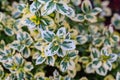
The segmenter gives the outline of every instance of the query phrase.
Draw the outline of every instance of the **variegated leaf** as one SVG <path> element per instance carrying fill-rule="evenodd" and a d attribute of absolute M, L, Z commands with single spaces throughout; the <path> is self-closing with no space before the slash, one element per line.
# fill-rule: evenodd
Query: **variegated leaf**
<path fill-rule="evenodd" d="M 97 7 L 93 9 L 91 13 L 92 15 L 96 15 L 98 14 L 103 10 L 101 8 Z"/>
<path fill-rule="evenodd" d="M 100 60 L 96 59 L 95 58 L 92 62 L 92 67 L 96 69 L 101 67 L 102 66 L 102 62 Z"/>
<path fill-rule="evenodd" d="M 83 44 L 84 44 L 88 41 L 87 37 L 83 35 L 78 35 L 80 36 L 76 36 L 78 37 L 76 38 L 78 43 L 82 45 Z"/>
<path fill-rule="evenodd" d="M 31 54 L 30 49 L 31 48 L 25 47 L 21 53 L 24 58 L 26 58 L 30 57 L 30 52 Z"/>
<path fill-rule="evenodd" d="M 11 44 L 10 45 L 11 48 L 20 52 L 22 52 L 25 47 L 25 45 L 24 44 L 20 44 L 20 42 L 16 41 L 15 41 Z"/>
<path fill-rule="evenodd" d="M 1 65 L 0 66 L 0 80 L 4 75 L 4 71 Z"/>
<path fill-rule="evenodd" d="M 48 56 L 46 60 L 46 63 L 49 65 L 54 66 L 55 60 L 56 59 L 52 56 Z"/>
<path fill-rule="evenodd" d="M 107 73 L 107 69 L 106 69 L 102 66 L 100 67 L 96 70 L 96 73 L 102 76 L 105 76 Z"/>
<path fill-rule="evenodd" d="M 66 28 L 64 27 L 60 27 L 62 28 L 59 28 L 57 32 L 57 36 L 60 38 L 66 35 Z"/>
<path fill-rule="evenodd" d="M 59 49 L 59 45 L 55 45 L 57 44 L 55 40 L 54 42 L 50 43 L 45 49 L 45 53 L 47 56 L 51 56 L 55 55 L 58 51 Z"/>
<path fill-rule="evenodd" d="M 8 36 L 13 36 L 14 34 L 13 30 L 9 28 L 5 28 L 4 31 Z"/>
<path fill-rule="evenodd" d="M 67 71 L 69 64 L 69 62 L 63 60 L 62 62 L 61 60 L 60 67 L 61 71 L 63 72 Z"/>
<path fill-rule="evenodd" d="M 36 65 L 42 64 L 46 59 L 45 57 L 39 56 L 36 60 Z"/>
<path fill-rule="evenodd" d="M 61 45 L 61 48 L 64 50 L 74 50 L 76 48 L 74 40 L 72 40 L 66 39 L 66 41 L 65 39 Z"/>
<path fill-rule="evenodd" d="M 109 61 L 107 61 L 103 63 L 103 67 L 108 70 L 111 71 L 112 67 L 112 63 Z"/>
<path fill-rule="evenodd" d="M 65 51 L 60 48 L 57 53 L 58 56 L 60 57 L 64 57 L 66 53 L 66 51 Z"/>
<path fill-rule="evenodd" d="M 24 70 L 26 71 L 30 71 L 34 68 L 31 62 L 26 62 L 24 66 Z"/>
<path fill-rule="evenodd" d="M 42 37 L 45 41 L 50 42 L 52 42 L 55 36 L 55 34 L 51 31 L 43 31 L 42 33 Z"/>
<path fill-rule="evenodd" d="M 97 50 L 99 49 L 93 48 L 91 53 L 91 57 L 92 59 L 96 59 L 100 57 L 100 52 Z"/>
<path fill-rule="evenodd" d="M 30 6 L 30 12 L 33 13 L 37 12 L 40 8 L 42 5 L 39 1 L 38 2 L 37 0 L 33 2 Z"/>
<path fill-rule="evenodd" d="M 116 79 L 116 80 L 120 80 L 120 72 L 117 72 Z"/>
<path fill-rule="evenodd" d="M 92 23 L 97 22 L 97 17 L 93 15 L 88 14 L 84 16 L 86 20 Z"/>
<path fill-rule="evenodd" d="M 81 7 L 82 11 L 86 14 L 86 13 L 90 13 L 92 9 L 92 6 L 90 0 L 84 0 L 82 3 Z"/>
<path fill-rule="evenodd" d="M 118 56 L 116 55 L 118 54 L 111 53 L 110 55 L 109 53 L 109 58 L 110 56 L 109 61 L 113 63 L 114 62 L 116 61 Z"/>
<path fill-rule="evenodd" d="M 58 12 L 69 17 L 75 17 L 75 13 L 73 9 L 66 4 L 64 3 L 57 3 L 56 6 Z"/>
<path fill-rule="evenodd" d="M 44 16 L 49 15 L 55 11 L 56 9 L 56 4 L 52 1 L 50 1 L 46 3 L 42 9 L 41 13 L 42 12 L 41 14 Z"/>
<path fill-rule="evenodd" d="M 73 20 L 77 22 L 83 22 L 85 19 L 83 14 L 77 14 L 76 16 L 71 18 Z"/>
<path fill-rule="evenodd" d="M 14 56 L 14 62 L 18 65 L 23 65 L 24 61 L 23 57 L 19 54 L 21 53 L 16 53 Z"/>

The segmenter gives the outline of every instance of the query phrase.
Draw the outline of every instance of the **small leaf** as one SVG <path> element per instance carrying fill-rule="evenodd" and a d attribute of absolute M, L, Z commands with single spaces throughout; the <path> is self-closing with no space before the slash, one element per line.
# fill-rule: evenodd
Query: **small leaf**
<path fill-rule="evenodd" d="M 0 66 L 0 80 L 4 75 L 4 71 L 1 65 Z"/>
<path fill-rule="evenodd" d="M 70 51 L 68 51 L 68 57 L 70 57 L 71 59 L 75 59 L 73 58 L 77 57 L 78 51 L 74 50 Z"/>
<path fill-rule="evenodd" d="M 83 14 L 77 14 L 76 16 L 71 18 L 73 20 L 77 22 L 83 22 L 85 19 Z"/>
<path fill-rule="evenodd" d="M 101 57 L 100 56 L 100 55 L 99 51 L 95 48 L 93 48 L 91 54 L 91 58 L 93 59 Z"/>
<path fill-rule="evenodd" d="M 92 9 L 92 4 L 91 6 L 90 0 L 84 0 L 82 3 L 81 7 L 82 11 L 86 14 L 86 13 L 90 13 Z"/>
<path fill-rule="evenodd" d="M 103 63 L 103 67 L 108 70 L 111 71 L 112 67 L 112 63 L 109 61 L 105 61 L 107 62 Z"/>
<path fill-rule="evenodd" d="M 69 62 L 63 61 L 61 61 L 60 66 L 61 71 L 64 72 L 68 69 Z"/>
<path fill-rule="evenodd" d="M 110 57 L 109 60 L 109 61 L 113 63 L 114 62 L 117 60 L 117 54 L 112 53 L 108 56 Z"/>
<path fill-rule="evenodd" d="M 116 79 L 116 80 L 120 80 L 120 72 L 117 72 Z"/>
<path fill-rule="evenodd" d="M 33 66 L 31 62 L 26 62 L 24 66 L 25 71 L 31 71 L 33 68 Z"/>
<path fill-rule="evenodd" d="M 56 6 L 58 12 L 69 17 L 75 17 L 75 13 L 73 9 L 68 6 L 67 4 L 63 3 L 57 3 Z"/>
<path fill-rule="evenodd" d="M 57 53 L 58 56 L 60 57 L 64 57 L 66 52 L 67 51 L 65 51 L 60 48 Z"/>
<path fill-rule="evenodd" d="M 97 20 L 96 16 L 88 14 L 89 15 L 85 15 L 85 19 L 92 23 L 97 22 Z"/>
<path fill-rule="evenodd" d="M 4 30 L 7 35 L 10 36 L 14 35 L 14 34 L 13 30 L 9 28 L 5 28 Z"/>
<path fill-rule="evenodd" d="M 64 50 L 74 50 L 76 48 L 75 43 L 73 40 L 70 40 L 66 39 L 66 41 L 65 39 L 61 45 L 61 48 Z"/>
<path fill-rule="evenodd" d="M 95 38 L 93 42 L 93 45 L 97 47 L 100 47 L 103 43 L 103 38 Z"/>
<path fill-rule="evenodd" d="M 42 37 L 45 41 L 49 42 L 53 42 L 52 41 L 54 38 L 55 34 L 51 31 L 43 31 L 42 33 Z"/>
<path fill-rule="evenodd" d="M 103 9 L 97 7 L 93 9 L 91 13 L 92 15 L 96 15 L 100 13 L 102 10 Z"/>
<path fill-rule="evenodd" d="M 46 59 L 44 58 L 46 57 L 43 57 L 39 56 L 36 60 L 36 65 L 42 64 Z"/>
<path fill-rule="evenodd" d="M 46 63 L 49 65 L 54 66 L 55 60 L 56 59 L 52 56 L 48 56 L 46 60 Z"/>
<path fill-rule="evenodd" d="M 100 76 L 105 76 L 107 73 L 107 69 L 105 69 L 105 68 L 101 66 L 101 67 L 96 70 L 97 74 L 102 75 Z"/>
<path fill-rule="evenodd" d="M 20 42 L 16 41 L 15 41 L 11 44 L 10 45 L 11 48 L 20 52 L 22 52 L 22 51 L 25 47 L 25 45 L 24 44 L 20 44 Z"/>
<path fill-rule="evenodd" d="M 14 59 L 15 63 L 19 65 L 23 65 L 24 61 L 23 57 L 18 53 L 14 55 Z"/>
<path fill-rule="evenodd" d="M 18 11 L 21 12 L 22 12 L 25 7 L 25 4 L 21 4 L 17 6 Z"/>
<path fill-rule="evenodd" d="M 76 38 L 78 43 L 82 45 L 83 44 L 84 44 L 88 41 L 87 37 L 83 35 L 78 35 L 80 36 L 76 36 L 78 37 Z"/>
<path fill-rule="evenodd" d="M 25 47 L 21 53 L 22 54 L 24 58 L 26 58 L 30 57 L 30 53 L 31 53 L 29 48 L 26 47 L 26 49 Z"/>
<path fill-rule="evenodd" d="M 66 31 L 65 27 L 60 27 L 62 28 L 58 29 L 57 34 L 58 37 L 60 38 L 65 35 L 66 35 Z"/>
<path fill-rule="evenodd" d="M 101 65 L 102 67 L 102 62 L 100 60 L 96 59 L 95 58 L 92 62 L 92 67 L 96 69 L 100 67 Z"/>
<path fill-rule="evenodd" d="M 30 6 L 30 12 L 33 13 L 37 12 L 40 8 L 42 5 L 40 2 L 36 1 L 34 1 Z"/>
<path fill-rule="evenodd" d="M 51 56 L 55 55 L 58 51 L 59 49 L 59 45 L 55 45 L 57 44 L 55 41 L 51 43 L 45 48 L 45 53 L 47 56 Z"/>
<path fill-rule="evenodd" d="M 44 7 L 43 7 L 41 12 L 43 13 L 40 13 L 44 16 L 49 15 L 55 11 L 56 9 L 56 4 L 52 1 L 50 1 L 46 3 Z"/>

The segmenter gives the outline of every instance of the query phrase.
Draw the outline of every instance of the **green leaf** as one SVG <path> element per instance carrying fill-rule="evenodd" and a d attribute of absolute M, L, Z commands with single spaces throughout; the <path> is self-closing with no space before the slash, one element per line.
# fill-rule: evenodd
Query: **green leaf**
<path fill-rule="evenodd" d="M 24 20 L 23 23 L 25 26 L 29 26 L 27 27 L 31 29 L 36 27 L 36 24 L 32 22 L 29 18 L 28 18 Z"/>
<path fill-rule="evenodd" d="M 77 39 L 76 37 L 78 43 L 82 45 L 83 44 L 85 44 L 88 40 L 86 36 L 80 35 L 78 37 L 77 35 Z"/>
<path fill-rule="evenodd" d="M 21 53 L 24 58 L 29 58 L 30 56 L 30 52 L 31 54 L 30 49 L 31 48 L 25 47 Z"/>
<path fill-rule="evenodd" d="M 24 61 L 23 57 L 18 53 L 14 55 L 14 60 L 17 65 L 23 65 Z"/>
<path fill-rule="evenodd" d="M 107 62 L 103 63 L 103 67 L 108 70 L 111 71 L 112 69 L 112 63 L 109 61 L 105 61 Z"/>
<path fill-rule="evenodd" d="M 13 36 L 14 34 L 13 30 L 9 28 L 5 28 L 4 30 L 5 34 L 9 36 Z"/>
<path fill-rule="evenodd" d="M 48 56 L 46 60 L 46 64 L 53 66 L 54 66 L 55 60 L 56 59 L 52 56 Z"/>
<path fill-rule="evenodd" d="M 36 65 L 42 64 L 46 59 L 44 58 L 46 57 L 39 56 L 36 60 Z"/>
<path fill-rule="evenodd" d="M 27 71 L 31 71 L 33 68 L 33 66 L 31 62 L 26 62 L 24 66 L 24 70 Z"/>
<path fill-rule="evenodd" d="M 51 43 L 45 48 L 45 54 L 48 56 L 52 56 L 56 54 L 57 53 L 59 49 L 59 45 L 55 45 L 58 43 L 55 41 Z"/>
<path fill-rule="evenodd" d="M 4 65 L 3 66 L 7 69 L 13 68 L 12 67 L 14 64 L 11 62 L 6 62 L 2 64 Z"/>
<path fill-rule="evenodd" d="M 1 79 L 4 75 L 4 71 L 1 65 L 0 66 L 0 77 Z"/>
<path fill-rule="evenodd" d="M 57 53 L 58 56 L 60 57 L 64 57 L 66 53 L 66 51 L 65 51 L 60 48 L 59 49 Z"/>
<path fill-rule="evenodd" d="M 103 10 L 101 8 L 97 7 L 93 9 L 91 13 L 92 15 L 96 15 L 98 14 Z"/>
<path fill-rule="evenodd" d="M 61 38 L 66 35 L 66 28 L 64 27 L 62 27 L 58 29 L 57 34 L 58 37 Z"/>
<path fill-rule="evenodd" d="M 117 72 L 116 79 L 116 80 L 120 80 L 120 72 Z"/>
<path fill-rule="evenodd" d="M 96 70 L 97 74 L 102 75 L 100 76 L 105 76 L 107 73 L 107 69 L 106 69 L 102 66 Z"/>
<path fill-rule="evenodd" d="M 21 4 L 17 6 L 18 11 L 21 12 L 22 12 L 25 7 L 25 4 Z"/>
<path fill-rule="evenodd" d="M 81 7 L 82 11 L 86 14 L 86 13 L 90 13 L 92 9 L 92 4 L 91 6 L 90 0 L 84 0 L 82 3 Z"/>
<path fill-rule="evenodd" d="M 114 62 L 116 61 L 118 57 L 117 54 L 111 53 L 110 55 L 109 53 L 109 58 L 110 56 L 109 61 L 113 63 Z"/>
<path fill-rule="evenodd" d="M 37 0 L 33 2 L 30 6 L 30 12 L 33 13 L 37 12 L 40 8 L 42 5 L 39 1 L 38 2 Z"/>
<path fill-rule="evenodd" d="M 95 70 L 92 66 L 92 62 L 90 63 L 88 63 L 86 67 L 86 70 L 84 70 L 88 73 L 94 73 L 95 71 Z"/>
<path fill-rule="evenodd" d="M 20 42 L 16 41 L 14 41 L 14 42 L 10 44 L 10 46 L 11 48 L 20 52 L 22 52 L 22 51 L 25 47 L 25 45 L 24 44 L 20 44 Z"/>
<path fill-rule="evenodd" d="M 16 37 L 17 35 L 17 40 L 22 41 L 26 40 L 26 39 L 30 38 L 30 35 L 26 32 L 21 32 L 17 33 Z"/>
<path fill-rule="evenodd" d="M 61 60 L 60 67 L 61 71 L 64 72 L 68 69 L 69 62 L 63 60 L 62 62 Z"/>
<path fill-rule="evenodd" d="M 66 41 L 65 39 L 61 45 L 61 48 L 64 50 L 74 50 L 76 48 L 75 43 L 73 40 L 66 39 Z"/>
<path fill-rule="evenodd" d="M 100 47 L 101 46 L 103 42 L 103 38 L 95 38 L 93 42 L 93 45 L 97 47 Z"/>
<path fill-rule="evenodd" d="M 51 0 L 38 0 L 39 2 L 43 4 Z"/>
<path fill-rule="evenodd" d="M 72 51 L 68 51 L 68 58 L 69 56 L 72 60 L 73 59 L 77 56 L 78 52 L 79 51 L 73 50 Z"/>
<path fill-rule="evenodd" d="M 110 40 L 109 39 L 105 39 L 104 41 L 104 45 L 110 47 L 112 46 L 112 44 Z"/>
<path fill-rule="evenodd" d="M 97 20 L 96 16 L 88 14 L 86 16 L 85 14 L 85 19 L 90 22 L 92 23 L 97 22 Z"/>
<path fill-rule="evenodd" d="M 101 65 L 102 67 L 102 62 L 100 60 L 96 59 L 95 58 L 92 62 L 92 67 L 96 69 L 100 67 Z"/>
<path fill-rule="evenodd" d="M 111 38 L 113 42 L 119 42 L 119 40 L 120 40 L 118 35 L 113 35 Z"/>
<path fill-rule="evenodd" d="M 95 48 L 93 48 L 91 53 L 91 57 L 92 59 L 96 59 L 100 57 L 100 52 Z"/>
<path fill-rule="evenodd" d="M 64 3 L 57 3 L 56 6 L 58 12 L 69 17 L 75 17 L 75 13 L 73 9 L 66 4 Z"/>
<path fill-rule="evenodd" d="M 55 36 L 55 34 L 51 31 L 43 31 L 42 33 L 42 37 L 45 41 L 50 42 L 52 42 Z"/>
<path fill-rule="evenodd" d="M 49 15 L 55 11 L 56 9 L 56 4 L 52 1 L 50 1 L 46 3 L 42 9 L 41 13 L 42 12 L 41 14 L 44 16 Z"/>
<path fill-rule="evenodd" d="M 79 60 L 81 63 L 86 64 L 89 62 L 89 57 L 82 56 Z"/>
<path fill-rule="evenodd" d="M 71 18 L 73 20 L 77 22 L 83 22 L 85 19 L 83 14 L 77 14 L 76 16 Z"/>

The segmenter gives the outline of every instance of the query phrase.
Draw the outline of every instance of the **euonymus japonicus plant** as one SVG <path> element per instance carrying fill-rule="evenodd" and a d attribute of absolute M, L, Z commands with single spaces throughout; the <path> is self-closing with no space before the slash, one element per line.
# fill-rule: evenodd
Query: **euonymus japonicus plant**
<path fill-rule="evenodd" d="M 114 15 L 109 26 L 104 26 L 104 18 L 106 12 L 111 10 L 105 5 L 108 5 L 108 2 L 100 2 L 100 0 L 96 1 L 95 0 L 93 4 L 88 0 L 31 0 L 29 1 L 25 0 L 21 0 L 17 2 L 13 2 L 11 3 L 6 0 L 1 1 L 0 24 L 0 80 L 104 80 L 120 80 L 120 58 L 119 33 L 114 30 L 113 26 L 118 29 L 120 25 L 120 19 L 118 14 L 114 14 Z"/>

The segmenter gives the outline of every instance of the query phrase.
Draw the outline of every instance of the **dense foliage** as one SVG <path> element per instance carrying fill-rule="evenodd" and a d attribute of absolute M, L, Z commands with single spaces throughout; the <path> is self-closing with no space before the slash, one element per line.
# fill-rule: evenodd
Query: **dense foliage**
<path fill-rule="evenodd" d="M 105 1 L 95 0 L 93 4 L 88 0 L 29 0 L 22 0 L 14 1 L 10 2 L 6 0 L 0 0 L 0 39 L 0 80 L 120 80 L 120 44 L 119 46 L 120 37 L 119 32 L 115 31 L 120 29 L 120 15 L 116 13 L 112 16 L 111 23 L 108 27 L 104 23 L 106 16 L 111 16 L 112 13 L 109 7 L 107 7 L 110 1 Z"/>

